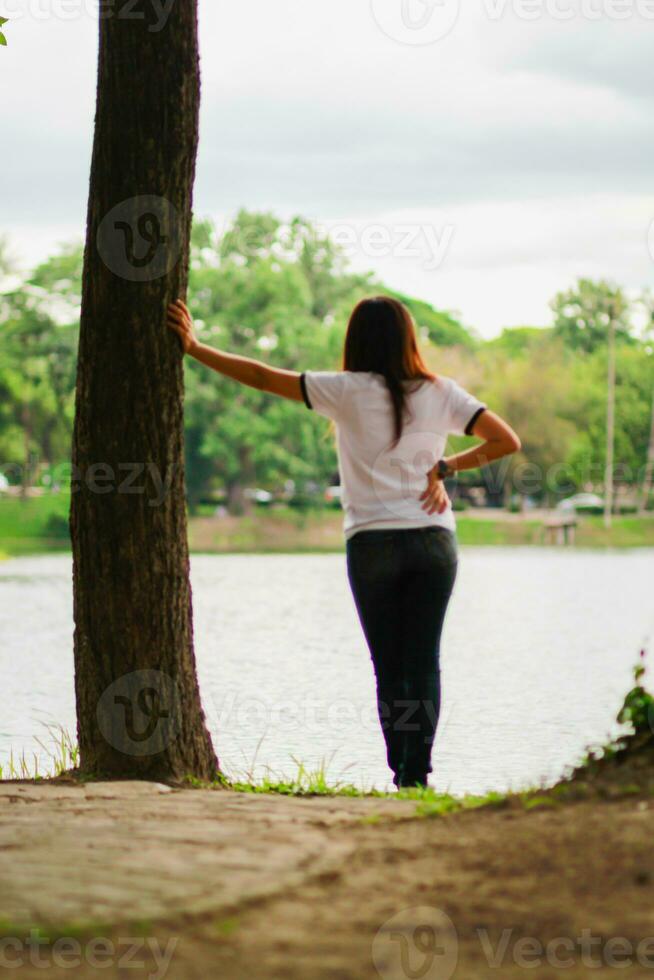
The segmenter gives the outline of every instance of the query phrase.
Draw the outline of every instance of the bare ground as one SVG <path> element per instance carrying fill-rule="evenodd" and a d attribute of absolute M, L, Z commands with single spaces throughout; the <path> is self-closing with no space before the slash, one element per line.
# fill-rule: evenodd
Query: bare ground
<path fill-rule="evenodd" d="M 177 978 L 290 978 L 386 978 L 583 977 L 597 974 L 654 977 L 654 934 L 654 800 L 649 792 L 623 788 L 617 800 L 596 796 L 572 803 L 552 800 L 527 811 L 518 799 L 500 807 L 417 819 L 415 803 L 383 799 L 293 798 L 165 787 L 141 783 L 54 784 L 6 783 L 0 785 L 0 921 L 9 944 L 0 945 L 0 959 L 23 963 L 7 973 L 22 977 L 151 976 Z M 26 940 L 32 927 L 38 927 L 39 956 L 48 969 L 38 966 Z"/>

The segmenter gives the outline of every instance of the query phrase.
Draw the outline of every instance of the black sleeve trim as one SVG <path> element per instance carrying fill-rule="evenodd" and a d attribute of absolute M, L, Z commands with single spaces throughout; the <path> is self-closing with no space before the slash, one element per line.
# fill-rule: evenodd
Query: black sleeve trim
<path fill-rule="evenodd" d="M 306 381 L 305 373 L 303 372 L 300 376 L 300 385 L 303 399 L 305 404 L 307 408 L 312 410 L 313 408 L 308 395 Z"/>
<path fill-rule="evenodd" d="M 472 430 L 477 420 L 482 413 L 486 410 L 486 406 L 482 406 L 478 408 L 471 418 L 466 426 L 464 431 L 466 435 L 473 435 Z"/>

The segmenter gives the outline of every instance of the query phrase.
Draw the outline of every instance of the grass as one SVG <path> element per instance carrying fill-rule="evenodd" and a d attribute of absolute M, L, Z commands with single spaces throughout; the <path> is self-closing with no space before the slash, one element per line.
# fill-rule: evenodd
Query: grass
<path fill-rule="evenodd" d="M 585 517 L 578 527 L 577 532 L 577 544 L 582 547 L 654 547 L 654 513 L 644 517 L 634 516 L 617 516 L 613 518 L 611 529 L 605 529 L 602 517 L 593 516 Z"/>
<path fill-rule="evenodd" d="M 67 525 L 70 496 L 65 493 L 49 493 L 42 496 L 23 499 L 12 497 L 0 496 L 0 559 L 15 556 L 70 551 L 70 543 Z"/>
<path fill-rule="evenodd" d="M 272 510 L 258 510 L 249 516 L 216 518 L 209 516 L 192 516 L 189 522 L 190 547 L 194 553 L 339 553 L 343 551 L 341 511 L 331 509 L 297 510 L 281 506 Z M 0 557 L 70 551 L 67 523 L 70 496 L 62 492 L 24 500 L 12 497 L 0 497 Z M 477 517 L 465 512 L 456 514 L 459 542 L 465 546 L 535 546 L 544 544 L 541 521 L 528 518 L 518 519 L 500 512 L 497 517 Z M 602 516 L 583 516 L 577 528 L 577 548 L 607 548 L 654 547 L 654 514 L 646 516 L 615 516 L 611 530 L 604 528 Z"/>
<path fill-rule="evenodd" d="M 38 925 L 30 921 L 0 919 L 0 937 L 13 936 L 18 937 L 28 933 L 31 942 L 40 945 L 52 945 L 58 940 L 77 940 L 83 943 L 110 935 L 115 927 L 114 923 L 100 920 L 88 921 L 78 921 L 74 920 Z M 124 940 L 118 940 L 125 944 L 134 942 L 135 938 L 146 938 L 153 935 L 154 927 L 150 920 L 131 920 L 123 925 L 123 935 L 127 934 Z M 39 966 L 44 969 L 48 964 L 41 962 Z M 16 960 L 17 965 L 21 962 Z M 138 965 L 135 961 L 134 966 Z"/>
<path fill-rule="evenodd" d="M 526 519 L 519 521 L 505 521 L 501 519 L 493 519 L 470 517 L 460 513 L 456 515 L 458 541 L 461 545 L 488 546 L 535 545 L 542 544 L 542 527 L 540 522 Z"/>
<path fill-rule="evenodd" d="M 552 787 L 535 787 L 519 792 L 489 792 L 481 795 L 469 794 L 459 797 L 427 787 L 404 788 L 391 793 L 357 786 L 352 783 L 328 780 L 325 762 L 313 771 L 295 759 L 296 771 L 293 776 L 276 776 L 272 772 L 259 779 L 246 775 L 232 779 L 219 772 L 213 781 L 204 781 L 188 775 L 184 781 L 185 788 L 277 796 L 300 799 L 323 798 L 395 800 L 414 803 L 414 818 L 442 818 L 450 815 L 486 809 L 510 808 L 528 812 L 554 808 L 591 799 L 614 801 L 628 797 L 654 795 L 654 788 L 645 781 L 617 780 L 608 785 L 578 779 L 579 769 L 575 771 L 575 778 L 566 777 Z M 51 772 L 40 774 L 36 757 L 31 763 L 24 755 L 16 761 L 12 756 L 5 772 L 0 769 L 0 778 L 33 781 L 65 775 L 82 782 L 87 780 L 75 771 L 79 761 L 77 748 L 64 730 L 52 731 L 52 747 L 49 752 L 52 765 Z M 373 825 L 385 822 L 387 814 L 369 813 L 361 816 L 361 823 Z M 609 755 L 612 747 L 608 745 L 604 751 Z"/>
<path fill-rule="evenodd" d="M 406 788 L 391 792 L 362 788 L 350 783 L 329 781 L 324 761 L 316 770 L 307 769 L 301 762 L 294 760 L 296 767 L 295 777 L 277 777 L 271 774 L 257 780 L 249 775 L 243 778 L 231 780 L 221 774 L 211 783 L 206 783 L 187 777 L 187 784 L 199 788 L 228 789 L 234 792 L 258 794 L 279 795 L 301 798 L 327 797 L 332 798 L 387 799 L 416 803 L 415 815 L 421 817 L 433 817 L 491 806 L 504 806 L 510 798 L 505 794 L 492 791 L 483 795 L 469 795 L 458 797 L 427 787 Z M 383 819 L 378 813 L 362 817 L 362 823 L 376 824 Z"/>
<path fill-rule="evenodd" d="M 343 781 L 330 782 L 327 772 L 327 763 L 323 761 L 315 770 L 308 769 L 303 763 L 293 758 L 296 769 L 295 774 L 290 777 L 273 773 L 270 769 L 265 776 L 257 779 L 250 772 L 231 778 L 219 773 L 215 781 L 208 784 L 187 776 L 187 784 L 199 788 L 229 789 L 235 792 L 259 794 L 268 794 L 299 797 L 365 797 L 369 796 L 382 797 L 389 795 L 372 789 L 368 790 Z"/>
<path fill-rule="evenodd" d="M 37 738 L 37 742 L 48 758 L 50 763 L 48 771 L 41 773 L 39 769 L 39 758 L 35 752 L 30 760 L 24 752 L 19 756 L 15 756 L 12 751 L 5 766 L 0 765 L 0 779 L 11 780 L 17 779 L 24 780 L 38 780 L 57 777 L 77 768 L 79 761 L 79 751 L 74 739 L 62 726 L 46 726 L 47 741 Z"/>
<path fill-rule="evenodd" d="M 362 787 L 343 781 L 330 781 L 325 761 L 313 771 L 297 760 L 293 760 L 297 769 L 292 777 L 270 773 L 257 780 L 249 774 L 230 779 L 220 772 L 212 782 L 203 781 L 191 776 L 186 777 L 185 784 L 188 788 L 221 790 L 226 789 L 240 793 L 286 796 L 296 798 L 362 798 L 390 799 L 415 802 L 417 816 L 435 816 L 492 805 L 501 805 L 507 800 L 505 795 L 492 792 L 482 796 L 466 796 L 460 798 L 428 788 L 408 788 L 390 793 Z M 9 762 L 5 768 L 0 767 L 0 779 L 21 780 L 40 780 L 65 775 L 74 775 L 79 761 L 78 749 L 70 735 L 62 728 L 49 728 L 50 747 L 38 740 L 50 759 L 50 771 L 41 773 L 36 755 L 30 761 L 24 754 L 17 759 L 11 753 Z M 365 822 L 378 822 L 374 819 L 363 818 Z"/>

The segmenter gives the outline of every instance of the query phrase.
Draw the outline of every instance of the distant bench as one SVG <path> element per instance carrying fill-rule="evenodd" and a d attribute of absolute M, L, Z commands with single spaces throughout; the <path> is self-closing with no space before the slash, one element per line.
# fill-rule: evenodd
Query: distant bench
<path fill-rule="evenodd" d="M 547 516 L 543 523 L 543 531 L 545 543 L 557 545 L 570 545 L 574 544 L 577 521 L 576 513 L 553 513 Z"/>

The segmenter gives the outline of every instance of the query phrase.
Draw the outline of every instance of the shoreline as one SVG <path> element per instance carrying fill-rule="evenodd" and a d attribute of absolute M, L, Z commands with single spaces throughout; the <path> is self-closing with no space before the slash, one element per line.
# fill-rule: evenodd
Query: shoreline
<path fill-rule="evenodd" d="M 269 509 L 261 507 L 241 516 L 206 514 L 191 514 L 187 522 L 190 553 L 213 554 L 264 554 L 343 553 L 342 510 L 335 508 L 312 508 L 303 510 L 277 505 Z M 521 513 L 485 508 L 469 508 L 455 513 L 458 541 L 461 546 L 558 548 L 571 551 L 654 547 L 654 511 L 643 515 L 615 515 L 611 529 L 605 529 L 601 515 L 578 515 L 575 544 L 557 545 L 550 543 L 544 524 L 552 512 L 544 510 L 533 510 Z M 0 497 L 0 557 L 70 552 L 68 525 L 69 496 L 62 492 L 24 499 Z"/>
<path fill-rule="evenodd" d="M 343 552 L 342 515 L 338 512 L 295 513 L 284 512 L 238 517 L 190 517 L 189 522 L 189 545 L 191 554 L 334 554 Z M 504 513 L 491 516 L 487 514 L 457 514 L 457 537 L 461 547 L 492 547 L 556 549 L 565 552 L 628 550 L 654 547 L 654 515 L 638 516 L 615 516 L 612 529 L 605 529 L 600 517 L 581 517 L 577 528 L 576 541 L 573 545 L 553 545 L 545 539 L 542 521 L 526 516 Z M 0 559 L 37 555 L 70 553 L 70 542 L 65 534 L 50 535 L 39 533 L 40 527 L 36 520 L 20 529 L 0 525 L 4 533 L 0 534 Z"/>

